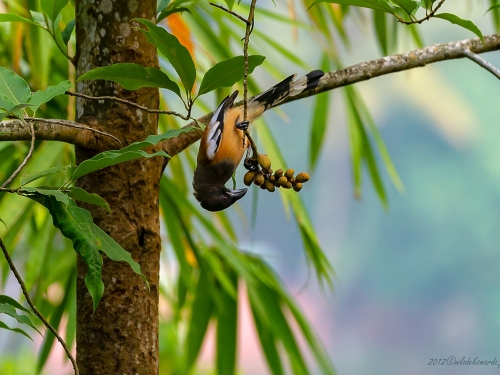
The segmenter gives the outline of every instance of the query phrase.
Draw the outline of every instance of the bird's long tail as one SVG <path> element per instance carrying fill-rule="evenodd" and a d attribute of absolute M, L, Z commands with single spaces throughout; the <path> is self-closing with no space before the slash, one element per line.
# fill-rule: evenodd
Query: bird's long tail
<path fill-rule="evenodd" d="M 318 84 L 320 79 L 324 74 L 324 72 L 320 70 L 314 70 L 306 75 L 294 81 L 296 74 L 290 76 L 285 79 L 264 92 L 254 97 L 249 104 L 249 106 L 265 106 L 264 111 L 276 105 L 289 96 L 295 96 L 305 91 L 315 88 Z"/>

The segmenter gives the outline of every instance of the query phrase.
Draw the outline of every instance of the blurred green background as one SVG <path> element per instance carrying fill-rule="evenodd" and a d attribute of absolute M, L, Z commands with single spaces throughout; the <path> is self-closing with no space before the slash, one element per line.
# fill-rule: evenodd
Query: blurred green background
<path fill-rule="evenodd" d="M 340 89 L 331 94 L 327 139 L 317 167 L 301 194 L 309 209 L 320 240 L 336 271 L 335 291 L 321 290 L 309 270 L 303 253 L 300 235 L 293 220 L 284 212 L 279 195 L 254 189 L 242 203 L 245 219 L 235 209 L 229 214 L 237 226 L 244 250 L 263 256 L 274 268 L 290 289 L 321 337 L 340 374 L 498 374 L 500 369 L 494 366 L 429 366 L 430 359 L 465 358 L 500 361 L 500 224 L 500 112 L 498 80 L 473 62 L 462 59 L 377 78 L 355 85 L 376 121 L 405 187 L 405 193 L 399 194 L 383 170 L 384 182 L 388 192 L 389 208 L 385 211 L 365 174 L 361 200 L 354 199 L 346 115 Z M 280 107 L 265 117 L 290 167 L 298 171 L 308 170 L 309 134 L 314 100 L 310 98 Z M 15 363 L 23 363 L 27 375 L 33 373 L 36 354 L 30 354 L 28 339 L 5 332 L 0 333 L 0 374 L 23 374 Z M 241 374 L 264 374 L 268 372 L 253 332 L 251 318 L 242 301 L 239 366 Z M 371 24 L 361 30 L 348 22 L 346 26 L 351 38 L 351 49 L 340 52 L 345 66 L 381 57 Z M 259 31 L 283 38 L 283 43 L 314 67 L 320 66 L 320 52 L 308 35 L 300 31 L 296 40 L 287 25 L 258 24 Z M 420 25 L 425 45 L 475 37 L 472 33 L 437 19 Z M 493 32 L 490 18 L 483 15 L 489 2 L 449 2 L 441 8 L 474 21 L 486 36 Z M 47 375 L 71 374 L 70 364 L 62 366 L 63 354 L 58 346 L 44 370 Z M 213 348 L 209 339 L 202 353 L 201 373 L 211 373 Z M 277 61 L 276 66 L 285 76 L 294 72 L 307 73 L 288 61 Z M 262 87 L 271 86 L 275 80 L 256 69 L 255 74 Z M 405 52 L 416 47 L 402 37 L 395 52 Z M 500 68 L 500 52 L 482 55 Z M 252 207 L 257 204 L 255 226 L 251 225 Z M 163 325 L 161 334 L 168 340 L 170 326 Z M 173 355 L 171 348 L 162 348 L 164 356 Z M 272 51 L 266 51 L 268 61 L 274 61 Z M 41 339 L 35 337 L 35 347 L 39 347 Z"/>

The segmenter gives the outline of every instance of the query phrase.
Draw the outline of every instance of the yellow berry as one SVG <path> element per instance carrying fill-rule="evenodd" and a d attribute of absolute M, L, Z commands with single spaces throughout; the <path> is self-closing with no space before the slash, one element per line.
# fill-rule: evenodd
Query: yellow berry
<path fill-rule="evenodd" d="M 256 171 L 248 171 L 244 176 L 244 183 L 246 186 L 250 186 L 252 183 L 257 173 Z"/>
<path fill-rule="evenodd" d="M 293 178 L 294 172 L 294 170 L 292 169 L 287 169 L 285 173 L 285 177 L 289 180 Z"/>
<path fill-rule="evenodd" d="M 283 176 L 283 170 L 281 169 L 277 169 L 279 170 L 276 170 L 274 174 L 277 180 L 278 179 L 282 176 Z"/>
<path fill-rule="evenodd" d="M 295 178 L 296 181 L 300 183 L 303 183 L 309 181 L 310 177 L 308 173 L 304 172 L 300 172 Z"/>
<path fill-rule="evenodd" d="M 286 177 L 283 176 L 278 179 L 278 184 L 281 186 L 285 187 L 288 182 L 288 179 L 287 181 Z"/>
<path fill-rule="evenodd" d="M 298 182 L 297 181 L 294 185 L 293 183 L 293 187 L 294 191 L 298 192 L 299 191 L 302 189 L 302 183 Z"/>
<path fill-rule="evenodd" d="M 271 181 L 267 180 L 265 183 L 265 187 L 269 192 L 273 192 L 275 191 L 275 187 L 273 183 Z"/>
<path fill-rule="evenodd" d="M 254 181 L 255 185 L 260 186 L 262 186 L 263 185 L 265 181 L 265 177 L 261 174 L 257 174 L 254 179 Z"/>
<path fill-rule="evenodd" d="M 259 154 L 258 157 L 258 162 L 259 164 L 262 168 L 263 169 L 267 171 L 271 166 L 271 162 L 268 156 L 264 154 Z"/>

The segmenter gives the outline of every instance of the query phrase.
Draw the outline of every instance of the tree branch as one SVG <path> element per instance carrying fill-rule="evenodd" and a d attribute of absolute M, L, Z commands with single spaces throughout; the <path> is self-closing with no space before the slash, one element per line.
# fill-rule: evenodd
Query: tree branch
<path fill-rule="evenodd" d="M 442 61 L 467 57 L 466 50 L 476 54 L 480 54 L 500 49 L 500 34 L 493 35 L 484 37 L 484 44 L 477 38 L 438 44 L 402 54 L 393 55 L 355 65 L 333 72 L 326 73 L 319 82 L 318 86 L 314 89 L 286 99 L 278 105 L 287 103 L 334 89 L 388 74 L 411 69 Z M 40 140 L 51 140 L 62 141 L 84 147 L 93 148 L 104 150 L 117 147 L 116 142 L 106 137 L 99 137 L 87 126 L 64 120 L 63 123 L 82 126 L 86 129 L 67 128 L 62 125 L 54 123 L 49 124 L 43 123 L 41 118 L 34 125 L 36 138 Z M 182 133 L 179 137 L 168 139 L 162 143 L 162 149 L 173 156 L 180 152 L 201 138 L 202 130 L 195 130 L 187 133 Z M 0 121 L 0 141 L 28 140 L 31 138 L 28 131 L 19 120 Z M 204 124 L 208 124 L 214 112 L 201 117 L 198 121 Z M 197 126 L 196 121 L 185 126 Z M 244 103 L 241 101 L 235 105 L 239 106 Z"/>
<path fill-rule="evenodd" d="M 320 80 L 316 88 L 288 98 L 281 102 L 277 106 L 334 89 L 388 74 L 407 70 L 442 61 L 467 57 L 464 51 L 469 51 L 475 54 L 479 54 L 497 50 L 500 50 L 500 34 L 493 35 L 484 37 L 484 44 L 477 38 L 438 44 L 401 54 L 397 54 L 366 62 L 333 72 L 326 73 Z M 173 156 L 201 138 L 202 131 L 195 132 L 181 133 L 181 137 L 168 139 L 163 144 L 163 150 Z M 198 121 L 206 125 L 213 116 L 213 112 L 202 117 Z M 240 106 L 244 103 L 240 101 L 234 106 Z M 185 126 L 196 126 L 195 122 Z"/>
<path fill-rule="evenodd" d="M 99 150 L 107 150 L 121 147 L 121 143 L 119 139 L 109 134 L 93 128 L 87 125 L 77 123 L 72 121 L 62 120 L 31 118 L 27 117 L 25 121 L 33 126 L 36 139 L 43 140 L 61 141 L 83 147 L 92 148 Z M 10 120 L 5 120 L 0 122 L 0 141 L 11 141 L 30 140 L 31 136 L 28 127 L 24 126 L 23 122 L 17 118 Z"/>

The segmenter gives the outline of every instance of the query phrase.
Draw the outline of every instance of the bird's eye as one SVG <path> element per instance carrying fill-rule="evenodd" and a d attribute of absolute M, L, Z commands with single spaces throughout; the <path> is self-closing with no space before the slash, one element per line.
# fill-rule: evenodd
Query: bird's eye
<path fill-rule="evenodd" d="M 224 193 L 222 196 L 221 194 L 221 201 L 226 202 L 228 199 L 228 195 L 227 197 Z"/>

